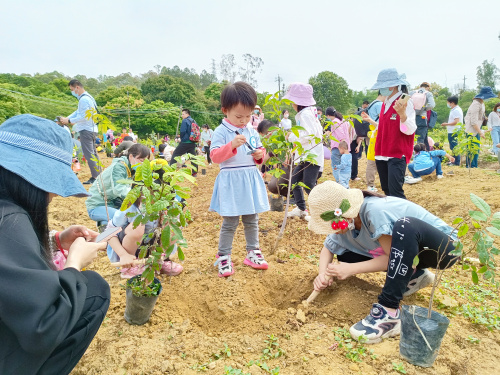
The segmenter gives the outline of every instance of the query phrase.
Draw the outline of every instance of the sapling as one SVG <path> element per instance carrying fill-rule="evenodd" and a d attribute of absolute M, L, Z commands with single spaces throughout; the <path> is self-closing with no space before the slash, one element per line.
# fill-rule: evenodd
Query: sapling
<path fill-rule="evenodd" d="M 273 154 L 265 163 L 272 168 L 268 173 L 279 180 L 280 177 L 288 172 L 287 195 L 283 221 L 274 245 L 270 252 L 272 254 L 276 251 L 285 232 L 291 192 L 297 186 L 308 188 L 304 183 L 300 182 L 296 184 L 292 185 L 293 169 L 295 162 L 301 161 L 316 164 L 313 153 L 305 149 L 299 141 L 292 142 L 288 140 L 290 133 L 294 134 L 298 139 L 301 131 L 306 131 L 302 126 L 295 125 L 288 131 L 281 127 L 274 126 L 269 128 L 269 133 L 262 138 L 262 143 L 266 150 Z M 264 105 L 272 108 L 272 115 L 279 119 L 282 107 L 291 105 L 291 101 L 279 98 L 279 92 L 266 96 Z M 336 140 L 331 134 L 326 134 L 321 138 L 310 135 L 311 140 L 315 145 L 312 147 L 323 147 L 323 141 Z M 361 116 L 351 115 L 344 118 L 353 126 L 353 117 L 361 121 Z M 326 121 L 325 129 L 330 126 L 341 126 L 328 121 Z"/>
<path fill-rule="evenodd" d="M 433 300 L 436 289 L 439 284 L 446 269 L 457 260 L 463 260 L 472 254 L 477 252 L 479 259 L 479 266 L 463 263 L 462 268 L 470 271 L 473 283 L 478 284 L 480 274 L 485 279 L 495 284 L 498 289 L 500 285 L 499 281 L 495 281 L 496 271 L 495 255 L 500 254 L 500 250 L 494 245 L 494 238 L 489 235 L 500 236 L 500 211 L 492 214 L 490 206 L 483 199 L 470 192 L 470 198 L 472 202 L 479 210 L 470 210 L 467 217 L 458 217 L 453 221 L 458 239 L 454 244 L 456 248 L 449 254 L 454 257 L 441 269 L 439 265 L 447 254 L 443 251 L 438 261 L 438 267 L 436 270 L 436 275 L 431 292 L 428 311 L 428 318 L 431 318 Z M 418 255 L 414 258 L 413 265 L 414 268 L 419 264 L 419 259 Z M 463 246 L 466 239 L 472 243 L 468 246 Z M 434 250 L 438 255 L 440 249 Z M 442 244 L 441 246 L 446 247 L 448 244 Z"/>
<path fill-rule="evenodd" d="M 181 228 L 186 227 L 190 217 L 190 212 L 185 207 L 185 203 L 178 200 L 189 198 L 190 187 L 184 186 L 185 182 L 195 183 L 195 179 L 191 174 L 191 169 L 187 167 L 178 168 L 178 164 L 169 165 L 162 159 L 162 163 L 146 160 L 137 167 L 134 180 L 120 180 L 119 183 L 132 184 L 136 185 L 129 192 L 122 203 L 121 210 L 125 210 L 142 196 L 141 205 L 142 209 L 133 222 L 133 227 L 144 225 L 148 222 L 154 222 L 155 226 L 152 232 L 143 234 L 143 243 L 139 248 L 139 261 L 144 264 L 144 270 L 141 276 L 135 280 L 133 285 L 127 285 L 133 290 L 134 296 L 155 295 L 154 287 L 160 288 L 153 283 L 155 275 L 160 269 L 163 257 L 167 258 L 177 249 L 178 259 L 184 260 L 183 249 L 188 247 Z M 186 159 L 194 161 L 199 165 L 203 165 L 203 157 L 186 155 Z M 137 215 L 132 212 L 130 216 Z"/>
<path fill-rule="evenodd" d="M 481 144 L 481 141 L 475 137 L 465 132 L 465 125 L 459 122 L 453 133 L 453 134 L 457 139 L 457 145 L 453 150 L 453 155 L 457 155 L 466 154 L 467 158 L 466 157 L 467 168 L 469 168 L 469 178 L 471 174 L 471 166 L 472 160 L 479 152 Z"/>

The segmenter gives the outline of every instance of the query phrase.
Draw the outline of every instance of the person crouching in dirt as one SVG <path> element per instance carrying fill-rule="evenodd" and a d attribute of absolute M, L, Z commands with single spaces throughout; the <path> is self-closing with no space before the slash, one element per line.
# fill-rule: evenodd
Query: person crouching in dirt
<path fill-rule="evenodd" d="M 446 268 L 452 265 L 456 258 L 449 254 L 454 248 L 453 241 L 457 240 L 455 230 L 443 221 L 416 204 L 401 198 L 379 195 L 375 193 L 356 189 L 347 189 L 332 181 L 327 181 L 313 188 L 308 199 L 311 217 L 308 226 L 310 230 L 319 234 L 328 234 L 320 256 L 319 273 L 314 282 L 314 289 L 319 291 L 331 285 L 333 278 L 343 280 L 351 276 L 362 273 L 387 271 L 386 280 L 377 303 L 373 304 L 370 314 L 350 328 L 351 335 L 355 340 L 363 336 L 367 343 L 376 343 L 387 337 L 399 335 L 401 327 L 399 305 L 404 296 L 408 296 L 433 283 L 435 276 L 428 268 Z M 416 255 L 420 257 L 416 269 L 411 268 Z M 333 255 L 337 255 L 337 261 L 332 263 Z"/>
<path fill-rule="evenodd" d="M 133 264 L 139 255 L 139 246 L 141 246 L 154 240 L 154 238 L 149 238 L 144 241 L 143 235 L 152 233 L 157 226 L 157 221 L 149 221 L 145 224 L 141 224 L 134 228 L 133 223 L 136 217 L 141 214 L 140 204 L 142 197 L 134 202 L 129 208 L 123 211 L 117 210 L 108 224 L 108 228 L 122 227 L 122 231 L 110 239 L 107 250 L 108 257 L 111 262 L 119 262 L 121 269 L 121 277 L 127 279 L 143 273 L 144 266 Z M 169 276 L 177 276 L 183 271 L 183 267 L 179 264 L 172 261 L 167 257 L 163 262 L 160 271 L 161 274 L 165 274 Z M 167 161 L 163 159 L 156 159 L 151 162 L 152 166 L 159 164 L 168 165 Z M 159 174 L 159 179 L 161 179 L 164 171 L 160 169 L 155 172 Z M 134 216 L 128 214 L 133 212 Z"/>
<path fill-rule="evenodd" d="M 100 275 L 92 271 L 80 271 L 97 257 L 97 251 L 106 249 L 106 244 L 92 242 L 98 234 L 82 226 L 74 225 L 61 232 L 49 232 L 48 207 L 53 197 L 84 197 L 88 195 L 85 189 L 71 169 L 73 146 L 68 132 L 52 121 L 26 114 L 13 117 L 4 122 L 0 128 L 0 241 L 0 364 L 0 374 L 69 374 L 83 355 L 97 332 L 108 310 L 110 299 L 109 285 Z M 69 250 L 64 269 L 57 272 L 52 261 L 55 252 L 63 248 Z"/>
<path fill-rule="evenodd" d="M 103 171 L 101 176 L 93 183 L 89 190 L 91 196 L 85 202 L 88 214 L 91 219 L 97 222 L 99 227 L 105 226 L 108 222 L 108 213 L 110 220 L 116 211 L 120 208 L 123 200 L 126 196 L 130 189 L 130 185 L 121 184 L 116 181 L 130 178 L 135 165 L 142 163 L 145 158 L 149 158 L 151 151 L 147 146 L 140 144 L 134 144 L 128 150 L 128 155 L 114 158 L 111 165 Z M 107 199 L 107 212 L 106 210 L 105 195 Z"/>

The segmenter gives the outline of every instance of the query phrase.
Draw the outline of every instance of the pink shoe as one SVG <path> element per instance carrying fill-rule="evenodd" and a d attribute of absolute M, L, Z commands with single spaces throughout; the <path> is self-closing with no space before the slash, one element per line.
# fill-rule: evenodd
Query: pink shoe
<path fill-rule="evenodd" d="M 263 270 L 267 270 L 268 268 L 268 264 L 265 260 L 260 249 L 255 249 L 257 250 L 252 250 L 247 252 L 247 256 L 244 261 L 244 264 L 249 266 L 255 269 Z"/>
<path fill-rule="evenodd" d="M 218 276 L 221 277 L 228 277 L 234 274 L 233 262 L 231 260 L 231 255 L 219 256 L 217 253 L 216 257 L 217 259 L 213 266 L 218 266 Z"/>
<path fill-rule="evenodd" d="M 121 278 L 125 279 L 129 279 L 135 276 L 140 275 L 144 272 L 144 266 L 140 265 L 142 266 L 135 266 L 128 268 L 123 268 L 120 270 L 121 276 L 120 274 Z"/>
<path fill-rule="evenodd" d="M 176 276 L 180 274 L 183 270 L 183 266 L 177 263 L 173 262 L 169 260 L 165 260 L 162 265 L 160 270 L 160 274 L 165 274 L 169 276 Z"/>

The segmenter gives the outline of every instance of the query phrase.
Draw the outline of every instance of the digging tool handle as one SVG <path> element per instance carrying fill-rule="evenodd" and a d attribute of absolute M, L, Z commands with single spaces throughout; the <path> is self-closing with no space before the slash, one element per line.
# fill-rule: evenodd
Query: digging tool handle
<path fill-rule="evenodd" d="M 307 303 L 311 303 L 321 292 L 322 291 L 313 290 L 313 291 L 306 301 Z M 327 281 L 331 279 L 331 277 L 327 276 L 325 276 L 325 278 Z"/>
<path fill-rule="evenodd" d="M 133 263 L 135 265 L 142 265 L 146 262 L 143 260 L 134 260 Z M 120 262 L 115 262 L 111 263 L 111 266 L 116 267 L 120 267 Z"/>

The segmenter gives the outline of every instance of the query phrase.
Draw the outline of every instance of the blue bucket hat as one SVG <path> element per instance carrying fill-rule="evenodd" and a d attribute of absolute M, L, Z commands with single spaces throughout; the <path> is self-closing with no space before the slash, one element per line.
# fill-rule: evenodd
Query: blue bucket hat
<path fill-rule="evenodd" d="M 67 131 L 52 121 L 28 114 L 13 117 L 4 122 L 0 127 L 0 165 L 6 169 L 20 176 L 33 185 L 44 191 L 64 197 L 72 196 L 85 197 L 89 195 L 71 168 L 72 162 L 73 145 L 72 140 Z"/>
<path fill-rule="evenodd" d="M 377 82 L 372 86 L 371 90 L 377 90 L 383 88 L 387 88 L 396 86 L 403 85 L 409 86 L 409 84 L 406 80 L 406 75 L 404 74 L 399 75 L 395 68 L 383 69 L 378 75 Z"/>
<path fill-rule="evenodd" d="M 487 86 L 483 86 L 485 87 L 481 87 L 480 91 L 474 98 L 474 99 L 478 98 L 479 99 L 485 100 L 497 97 L 498 96 L 494 94 L 491 87 Z"/>

